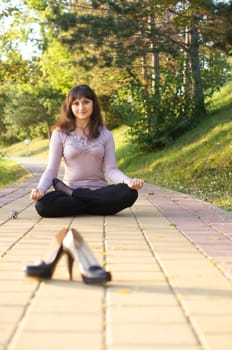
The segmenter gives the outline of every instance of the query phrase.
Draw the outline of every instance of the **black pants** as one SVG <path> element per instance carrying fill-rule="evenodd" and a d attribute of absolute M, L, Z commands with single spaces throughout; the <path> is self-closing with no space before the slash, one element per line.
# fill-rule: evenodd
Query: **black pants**
<path fill-rule="evenodd" d="M 57 217 L 74 216 L 83 214 L 104 215 L 112 215 L 124 209 L 133 205 L 138 196 L 138 191 L 131 189 L 125 184 L 117 184 L 115 185 L 109 185 L 95 190 L 91 190 L 87 188 L 80 188 L 73 190 L 72 197 L 60 191 L 56 191 L 48 192 L 41 200 L 37 201 L 35 206 L 39 215 L 43 217 Z"/>

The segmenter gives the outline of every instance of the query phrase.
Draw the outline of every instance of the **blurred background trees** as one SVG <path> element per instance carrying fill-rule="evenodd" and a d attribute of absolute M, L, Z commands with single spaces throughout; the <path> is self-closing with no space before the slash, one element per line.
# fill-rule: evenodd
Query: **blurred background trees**
<path fill-rule="evenodd" d="M 1 113 L 0 126 L 1 143 L 11 143 L 25 138 L 38 136 L 49 137 L 51 128 L 59 116 L 61 104 L 67 92 L 73 85 L 81 83 L 89 84 L 96 91 L 102 106 L 107 126 L 113 128 L 123 124 L 128 124 L 131 139 L 142 148 L 149 150 L 163 147 L 190 128 L 194 127 L 206 113 L 208 100 L 231 76 L 230 60 L 232 37 L 232 1 L 194 1 L 118 0 L 112 1 L 92 0 L 3 0 L 0 6 L 0 83 L 0 109 Z"/>

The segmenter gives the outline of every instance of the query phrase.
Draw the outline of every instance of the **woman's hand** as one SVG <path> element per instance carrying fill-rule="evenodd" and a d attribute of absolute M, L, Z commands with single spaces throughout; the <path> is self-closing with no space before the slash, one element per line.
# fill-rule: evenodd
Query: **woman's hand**
<path fill-rule="evenodd" d="M 124 183 L 128 185 L 128 187 L 130 187 L 132 189 L 138 190 L 142 188 L 144 184 L 144 180 L 137 178 L 131 178 L 133 179 L 128 179 L 124 180 Z"/>
<path fill-rule="evenodd" d="M 32 189 L 30 197 L 32 200 L 40 200 L 42 197 L 43 199 L 43 197 L 45 193 L 42 191 L 38 189 Z"/>

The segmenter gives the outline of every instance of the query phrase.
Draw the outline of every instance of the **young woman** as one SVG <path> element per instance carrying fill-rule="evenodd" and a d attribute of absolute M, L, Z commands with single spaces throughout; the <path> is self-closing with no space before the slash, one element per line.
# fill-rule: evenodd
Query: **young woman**
<path fill-rule="evenodd" d="M 71 89 L 61 109 L 61 117 L 54 130 L 50 141 L 49 158 L 48 164 L 42 176 L 36 189 L 32 189 L 31 195 L 31 199 L 36 200 L 36 210 L 43 217 L 52 217 L 73 216 L 82 214 L 111 215 L 133 205 L 138 196 L 137 190 L 142 188 L 144 183 L 142 179 L 130 178 L 118 169 L 115 158 L 115 150 L 113 137 L 111 132 L 104 126 L 97 97 L 93 90 L 88 85 L 78 85 Z M 62 158 L 63 158 L 65 171 L 63 181 L 57 179 L 57 176 Z M 55 191 L 46 192 L 52 184 Z M 109 180 L 111 184 L 107 184 Z"/>

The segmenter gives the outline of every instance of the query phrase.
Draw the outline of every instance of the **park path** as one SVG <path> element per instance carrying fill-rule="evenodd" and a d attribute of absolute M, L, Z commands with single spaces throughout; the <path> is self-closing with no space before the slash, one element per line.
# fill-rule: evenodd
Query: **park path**
<path fill-rule="evenodd" d="M 114 216 L 86 216 L 50 219 L 39 217 L 34 208 L 34 204 L 29 198 L 30 191 L 37 183 L 45 163 L 26 158 L 16 159 L 32 172 L 32 176 L 24 182 L 3 188 L 0 193 L 0 350 L 62 350 L 66 349 L 105 350 L 232 350 L 232 218 L 221 210 L 190 196 L 164 189 L 154 185 L 146 184 L 134 206 Z M 105 263 L 108 270 L 112 271 L 113 281 L 105 286 L 90 286 L 83 284 L 76 265 L 73 282 L 68 280 L 65 261 L 61 261 L 51 280 L 39 281 L 25 276 L 22 267 L 42 257 L 51 239 L 61 228 L 68 226 L 77 228 L 83 235 L 101 263 Z M 17 219 L 8 218 L 13 209 L 19 212 Z"/>

